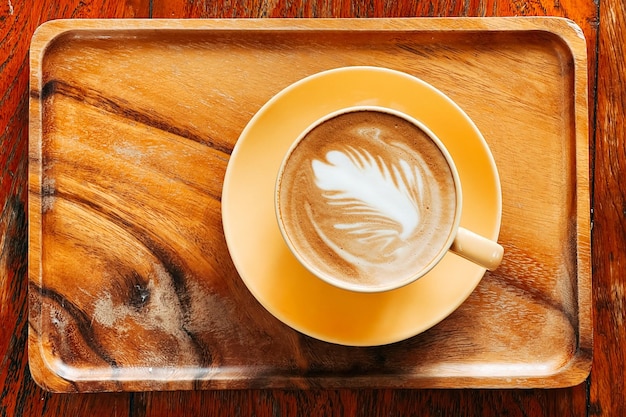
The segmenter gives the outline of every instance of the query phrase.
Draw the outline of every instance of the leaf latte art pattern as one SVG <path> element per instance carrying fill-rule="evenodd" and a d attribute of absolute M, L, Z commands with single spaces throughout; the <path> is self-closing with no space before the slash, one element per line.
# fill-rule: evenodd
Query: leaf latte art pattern
<path fill-rule="evenodd" d="M 373 249 L 385 252 L 390 248 L 398 247 L 393 243 L 398 239 L 405 241 L 417 228 L 423 215 L 420 202 L 423 201 L 424 186 L 422 176 L 417 166 L 413 166 L 404 160 L 399 160 L 397 164 L 389 164 L 381 157 L 375 157 L 366 150 L 350 147 L 343 151 L 329 151 L 326 156 L 326 161 L 314 160 L 312 164 L 316 184 L 322 191 L 328 205 L 335 207 L 335 211 L 346 222 L 336 222 L 334 227 L 354 236 L 359 243 L 368 245 Z M 317 230 L 328 245 L 337 248 L 328 238 L 322 230 Z"/>

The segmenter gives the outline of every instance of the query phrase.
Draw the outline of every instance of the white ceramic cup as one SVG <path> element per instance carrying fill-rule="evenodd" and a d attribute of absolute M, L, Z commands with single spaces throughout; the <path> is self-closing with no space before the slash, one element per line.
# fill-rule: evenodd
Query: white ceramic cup
<path fill-rule="evenodd" d="M 317 277 L 336 287 L 359 292 L 376 292 L 392 290 L 411 283 L 428 273 L 450 251 L 490 271 L 498 267 L 503 257 L 502 245 L 459 226 L 462 210 L 462 190 L 458 172 L 453 160 L 443 143 L 428 127 L 409 115 L 393 109 L 375 106 L 357 106 L 338 110 L 322 117 L 314 122 L 297 137 L 284 157 L 277 176 L 274 200 L 278 224 L 285 242 L 298 261 Z"/>

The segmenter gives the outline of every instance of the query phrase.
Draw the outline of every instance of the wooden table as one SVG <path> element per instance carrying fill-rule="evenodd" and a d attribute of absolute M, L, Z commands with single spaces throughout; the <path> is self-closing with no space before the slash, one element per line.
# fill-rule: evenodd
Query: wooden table
<path fill-rule="evenodd" d="M 90 3 L 69 1 L 58 4 L 42 0 L 29 3 L 10 0 L 1 6 L 0 25 L 2 40 L 0 72 L 2 150 L 1 154 L 0 279 L 0 415 L 142 415 L 365 415 L 500 415 L 541 416 L 626 415 L 626 404 L 624 400 L 626 353 L 621 348 L 625 336 L 626 294 L 623 270 L 626 259 L 626 187 L 620 180 L 626 165 L 625 131 L 622 122 L 626 114 L 626 70 L 623 38 L 626 34 L 626 8 L 620 0 L 602 0 L 599 5 L 587 0 L 564 0 L 560 2 L 459 2 L 445 0 L 415 4 L 411 1 L 385 2 L 269 2 L 253 1 L 175 4 L 138 0 L 119 3 L 97 0 Z M 594 333 L 594 354 L 591 374 L 585 383 L 570 388 L 546 390 L 347 390 L 246 390 L 81 394 L 52 394 L 42 390 L 31 380 L 26 349 L 28 329 L 27 232 L 28 52 L 31 35 L 39 24 L 57 18 L 126 18 L 324 17 L 510 16 L 563 16 L 574 20 L 584 31 L 588 46 L 591 202 L 593 226 L 592 245 Z"/>

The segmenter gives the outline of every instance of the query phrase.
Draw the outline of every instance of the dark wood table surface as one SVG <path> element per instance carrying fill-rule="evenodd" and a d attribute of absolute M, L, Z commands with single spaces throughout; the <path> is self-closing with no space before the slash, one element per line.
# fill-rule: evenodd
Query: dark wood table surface
<path fill-rule="evenodd" d="M 626 332 L 626 186 L 626 159 L 626 2 L 622 0 L 368 0 L 226 0 L 204 1 L 127 0 L 122 2 L 103 0 L 6 0 L 0 6 L 0 208 L 0 416 L 43 415 L 49 416 L 96 415 L 124 416 L 199 415 L 233 415 L 278 416 L 289 415 L 396 416 L 625 416 Z M 42 390 L 34 383 L 29 373 L 27 352 L 28 314 L 27 257 L 28 85 L 29 67 L 28 54 L 30 39 L 37 26 L 48 20 L 62 18 L 204 18 L 357 17 L 362 18 L 416 16 L 560 16 L 572 19 L 584 30 L 588 48 L 592 233 L 594 337 L 594 353 L 591 374 L 584 383 L 571 388 L 544 390 L 246 390 L 85 394 L 52 394 Z"/>

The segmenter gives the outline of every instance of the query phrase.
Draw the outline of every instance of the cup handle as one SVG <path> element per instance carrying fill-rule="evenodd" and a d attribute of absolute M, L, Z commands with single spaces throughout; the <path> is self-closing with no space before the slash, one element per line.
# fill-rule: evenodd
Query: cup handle
<path fill-rule="evenodd" d="M 499 266 L 502 260 L 504 251 L 503 247 L 498 243 L 477 234 L 459 226 L 456 237 L 450 249 L 454 253 L 472 262 L 489 270 L 494 270 Z"/>

